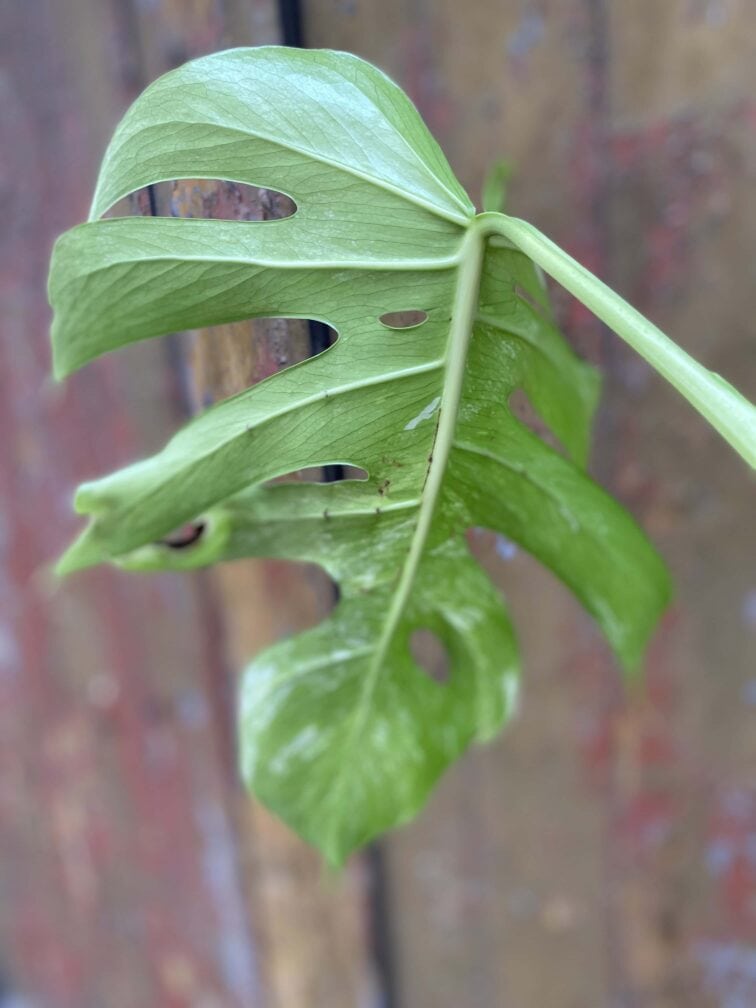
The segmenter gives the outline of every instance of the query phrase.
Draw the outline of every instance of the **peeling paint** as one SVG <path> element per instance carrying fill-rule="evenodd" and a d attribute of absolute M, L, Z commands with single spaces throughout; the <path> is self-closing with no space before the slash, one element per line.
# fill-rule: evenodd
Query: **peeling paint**
<path fill-rule="evenodd" d="M 236 995 L 240 1004 L 258 1004 L 260 996 L 260 979 L 254 948 L 250 939 L 243 899 L 240 870 L 229 824 L 219 804 L 204 802 L 196 808 L 197 823 L 202 842 L 202 861 L 204 882 L 212 898 L 216 916 L 216 926 L 208 929 L 208 939 L 213 945 L 226 984 Z"/>

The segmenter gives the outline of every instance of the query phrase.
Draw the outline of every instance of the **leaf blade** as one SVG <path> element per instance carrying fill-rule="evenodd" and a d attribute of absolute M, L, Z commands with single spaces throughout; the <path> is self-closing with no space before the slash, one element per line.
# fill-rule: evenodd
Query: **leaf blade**
<path fill-rule="evenodd" d="M 180 328 L 267 315 L 320 318 L 339 333 L 335 346 L 201 413 L 155 456 L 80 488 L 76 506 L 91 518 L 85 532 L 61 563 L 67 570 L 106 560 L 134 569 L 187 568 L 245 555 L 274 555 L 320 563 L 340 583 L 342 601 L 330 621 L 259 656 L 246 673 L 241 732 L 245 776 L 258 795 L 336 863 L 356 845 L 407 818 L 424 801 L 439 773 L 473 741 L 489 738 L 512 712 L 518 672 L 515 640 L 504 606 L 467 551 L 465 532 L 480 523 L 516 537 L 579 594 L 627 665 L 635 662 L 667 597 L 664 568 L 632 521 L 583 475 L 599 384 L 592 369 L 578 361 L 556 328 L 542 277 L 531 261 L 487 231 L 489 214 L 474 218 L 471 205 L 411 104 L 390 81 L 355 58 L 336 54 L 264 49 L 216 54 L 162 78 L 135 104 L 109 147 L 92 210 L 95 217 L 123 193 L 162 178 L 221 176 L 286 191 L 298 205 L 293 217 L 273 222 L 162 220 L 92 221 L 60 239 L 50 280 L 57 368 L 64 374 L 112 348 Z M 430 630 L 443 642 L 451 661 L 451 681 L 442 687 L 418 668 L 408 645 L 415 630 Z M 271 487 L 267 481 L 305 467 L 334 463 L 361 466 L 368 479 L 325 487 L 299 483 Z M 507 405 L 514 390 L 524 389 L 575 465 L 516 424 Z M 382 315 L 411 309 L 425 312 L 425 321 L 408 331 L 382 325 Z M 200 530 L 193 545 L 177 551 L 170 542 L 172 528 L 193 519 Z M 605 528 L 576 535 L 564 515 L 572 501 L 583 525 L 604 523 Z M 260 102 L 274 94 L 275 136 Z M 650 585 L 646 600 L 626 590 L 630 581 Z M 622 561 L 625 577 L 613 577 L 610 563 Z M 485 498 L 485 483 L 506 501 Z"/>
<path fill-rule="evenodd" d="M 266 187 L 276 187 L 265 173 L 271 147 L 275 148 L 274 163 L 279 174 L 283 150 L 287 177 L 297 176 L 290 158 L 332 166 L 370 184 L 385 188 L 424 208 L 464 226 L 475 210 L 405 93 L 376 68 L 348 53 L 308 51 L 277 46 L 263 47 L 229 50 L 194 60 L 161 77 L 146 90 L 125 116 L 105 154 L 90 216 L 93 221 L 123 196 L 150 183 L 178 178 L 215 177 Z M 246 149 L 229 163 L 222 154 L 229 144 L 228 134 L 218 138 L 216 154 L 208 151 L 208 135 L 217 137 L 223 129 L 239 135 Z M 207 101 L 208 90 L 213 92 L 212 104 Z M 366 134 L 371 136 L 371 144 L 363 143 Z M 141 134 L 151 130 L 149 140 Z"/>

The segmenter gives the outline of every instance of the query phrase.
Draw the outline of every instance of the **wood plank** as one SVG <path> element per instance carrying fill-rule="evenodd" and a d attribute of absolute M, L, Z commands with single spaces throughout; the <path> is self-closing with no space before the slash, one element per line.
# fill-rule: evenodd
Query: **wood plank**
<path fill-rule="evenodd" d="M 376 984 L 369 949 L 366 914 L 368 877 L 364 864 L 357 858 L 339 879 L 325 880 L 320 856 L 259 805 L 240 792 L 236 815 L 244 861 L 247 895 L 264 958 L 261 966 L 271 1003 L 279 1008 L 351 1008 L 365 999 Z M 240 671 L 249 659 L 272 642 L 322 620 L 332 605 L 334 591 L 327 578 L 315 568 L 272 561 L 251 561 L 222 566 L 210 575 L 219 605 L 226 655 L 231 667 Z M 190 409 L 198 410 L 310 355 L 310 335 L 306 321 L 256 320 L 188 334 L 182 341 Z M 189 9 L 181 2 L 163 0 L 137 15 L 143 65 L 154 75 L 183 60 L 226 46 L 269 43 L 278 37 L 275 3 L 195 1 Z M 286 197 L 247 186 L 191 180 L 157 188 L 159 214 L 253 220 L 287 215 Z"/>
<path fill-rule="evenodd" d="M 50 246 L 55 234 L 85 218 L 98 158 L 131 86 L 128 41 L 107 4 L 86 0 L 67 6 L 44 0 L 32 5 L 2 2 L 3 97 L 0 118 L 5 213 L 0 245 L 3 302 L 0 413 L 3 434 L 0 464 L 3 506 L 0 620 L 0 825 L 2 829 L 0 949 L 9 1001 L 14 989 L 25 1002 L 62 1008 L 260 1004 L 256 951 L 243 897 L 231 808 L 233 787 L 226 762 L 226 671 L 207 610 L 212 607 L 203 578 L 135 578 L 100 570 L 56 586 L 46 567 L 75 531 L 69 500 L 75 484 L 155 448 L 176 422 L 172 385 L 159 347 L 141 347 L 94 365 L 59 389 L 50 384 L 45 283 Z"/>
<path fill-rule="evenodd" d="M 129 1008 L 139 1005 L 354 1006 L 372 989 L 364 916 L 366 874 L 357 861 L 340 885 L 324 880 L 318 858 L 250 802 L 237 783 L 233 734 L 235 682 L 230 669 L 270 640 L 314 620 L 331 598 L 325 581 L 277 565 L 237 568 L 218 576 L 140 577 L 104 572 L 81 576 L 54 591 L 44 568 L 74 530 L 68 502 L 75 483 L 157 449 L 179 421 L 180 382 L 166 363 L 166 341 L 128 349 L 74 377 L 63 392 L 49 387 L 44 287 L 50 243 L 58 232 L 85 218 L 99 158 L 119 116 L 150 75 L 212 47 L 274 40 L 278 27 L 273 3 L 180 3 L 104 5 L 92 0 L 60 5 L 48 0 L 29 9 L 3 1 L 2 150 L 11 154 L 7 178 L 14 190 L 2 237 L 4 324 L 2 492 L 12 503 L 3 526 L 3 584 L 0 692 L 0 816 L 4 855 L 0 869 L 3 914 L 0 923 L 1 988 L 59 1008 Z M 305 346 L 275 329 L 264 334 L 226 332 L 219 353 L 204 351 L 204 381 L 218 396 L 232 391 L 230 382 L 250 382 Z"/>
<path fill-rule="evenodd" d="M 401 1003 L 417 1008 L 522 1004 L 544 1008 L 607 1003 L 607 969 L 597 951 L 605 942 L 601 880 L 604 809 L 590 797 L 582 773 L 572 684 L 563 674 L 578 646 L 603 670 L 604 680 L 593 702 L 606 707 L 616 687 L 607 653 L 569 595 L 522 555 L 504 560 L 492 536 L 480 535 L 474 545 L 511 601 L 522 639 L 526 671 L 522 715 L 512 730 L 494 746 L 475 752 L 447 777 L 419 821 L 387 842 L 387 857 Z M 588 61 L 590 23 L 585 2 L 550 5 L 548 13 L 493 3 L 469 4 L 462 15 L 458 4 L 393 0 L 387 5 L 310 0 L 305 6 L 308 44 L 351 49 L 382 66 L 409 91 L 473 198 L 477 199 L 486 169 L 504 155 L 516 164 L 511 204 L 594 265 L 599 255 L 592 214 L 585 214 L 593 194 L 591 150 L 594 131 L 589 119 L 593 99 Z M 601 332 L 586 315 L 569 310 L 580 345 L 598 352 Z M 564 166 L 579 159 L 583 175 Z M 386 22 L 399 27 L 391 34 L 379 28 Z"/>
<path fill-rule="evenodd" d="M 112 8 L 84 0 L 64 10 L 47 0 L 28 11 L 5 2 L 3 40 L 11 87 L 0 108 L 16 191 L 2 238 L 6 338 L 0 409 L 7 438 L 0 460 L 3 498 L 36 502 L 8 509 L 4 596 L 0 665 L 2 947 L 15 985 L 45 1005 L 260 1004 L 260 967 L 247 917 L 252 906 L 272 1004 L 351 1004 L 368 995 L 372 974 L 364 950 L 364 867 L 356 861 L 341 894 L 324 894 L 316 860 L 231 786 L 229 665 L 275 636 L 316 618 L 323 595 L 316 578 L 275 566 L 228 569 L 210 593 L 203 578 L 144 579 L 96 573 L 51 594 L 41 568 L 65 538 L 68 490 L 81 478 L 157 447 L 173 423 L 176 391 L 157 347 L 138 347 L 75 378 L 62 399 L 47 391 L 42 282 L 50 237 L 84 215 L 97 158 L 124 99 L 141 78 L 195 53 L 276 30 L 261 4 L 143 4 L 131 26 L 142 46 L 125 43 L 127 4 Z M 527 560 L 483 534 L 475 546 L 509 596 L 523 636 L 527 675 L 522 715 L 508 735 L 452 772 L 423 818 L 386 847 L 403 1005 L 638 1004 L 646 1008 L 755 999 L 750 951 L 756 938 L 753 700 L 754 560 L 753 488 L 742 468 L 681 402 L 565 298 L 559 301 L 575 340 L 606 366 L 611 404 L 604 407 L 596 454 L 598 475 L 637 513 L 669 559 L 679 586 L 679 599 L 651 653 L 649 695 L 623 705 L 606 650 L 572 601 Z M 309 44 L 349 47 L 382 64 L 409 88 L 474 194 L 487 162 L 504 150 L 519 165 L 512 204 L 602 273 L 702 358 L 756 395 L 756 363 L 750 346 L 748 265 L 754 258 L 753 26 L 746 1 L 619 5 L 582 1 L 505 11 L 484 2 L 461 14 L 451 3 L 309 1 L 306 11 Z M 282 343 L 237 329 L 220 334 L 221 353 L 197 352 L 216 396 L 274 365 Z M 216 592 L 223 596 L 225 642 L 219 641 Z"/>
<path fill-rule="evenodd" d="M 617 452 L 606 472 L 651 530 L 671 566 L 679 590 L 673 621 L 651 664 L 651 689 L 645 702 L 625 712 L 614 735 L 615 796 L 610 835 L 615 852 L 612 908 L 624 966 L 616 981 L 626 998 L 654 1006 L 750 1003 L 756 1000 L 756 981 L 748 958 L 756 937 L 756 870 L 747 852 L 756 835 L 756 740 L 753 733 L 754 615 L 756 548 L 753 482 L 743 465 L 691 411 L 642 365 L 620 350 L 613 361 L 609 393 L 613 395 Z M 612 80 L 611 281 L 695 355 L 756 399 L 756 360 L 750 316 L 753 297 L 749 265 L 756 257 L 756 211 L 752 199 L 756 145 L 753 54 L 756 50 L 756 28 L 747 2 L 655 5 L 646 1 L 612 9 L 610 47 L 616 56 Z M 649 47 L 643 25 L 654 18 L 654 45 Z"/>
<path fill-rule="evenodd" d="M 747 855 L 754 831 L 752 699 L 755 610 L 753 488 L 745 470 L 681 401 L 573 302 L 557 293 L 557 307 L 576 345 L 604 366 L 608 376 L 593 469 L 641 520 L 669 559 L 679 595 L 649 654 L 649 693 L 636 699 L 622 698 L 613 661 L 578 607 L 543 572 L 486 533 L 476 537 L 476 549 L 508 596 L 522 637 L 526 675 L 521 715 L 499 743 L 473 754 L 448 776 L 419 822 L 391 838 L 387 849 L 402 1004 L 417 1006 L 520 1004 L 542 1007 L 618 1003 L 703 1006 L 746 989 L 754 1001 L 748 951 L 754 940 L 751 862 Z M 362 0 L 308 0 L 305 6 L 308 44 L 351 49 L 381 65 L 409 91 L 474 197 L 488 163 L 503 153 L 516 164 L 510 204 L 623 291 L 683 343 L 754 396 L 754 353 L 749 345 L 749 263 L 754 262 L 753 179 L 753 24 L 747 1 L 616 5 L 586 0 L 560 4 L 505 5 L 391 0 L 379 8 Z"/>

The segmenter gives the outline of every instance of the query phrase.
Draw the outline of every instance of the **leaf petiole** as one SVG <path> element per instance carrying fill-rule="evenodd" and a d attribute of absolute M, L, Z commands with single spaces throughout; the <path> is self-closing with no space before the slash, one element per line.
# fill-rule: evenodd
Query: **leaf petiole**
<path fill-rule="evenodd" d="M 721 376 L 703 367 L 652 323 L 575 260 L 527 222 L 498 213 L 483 213 L 477 217 L 474 225 L 488 234 L 501 235 L 510 241 L 571 293 L 642 356 L 682 394 L 752 467 L 756 469 L 756 408 Z"/>

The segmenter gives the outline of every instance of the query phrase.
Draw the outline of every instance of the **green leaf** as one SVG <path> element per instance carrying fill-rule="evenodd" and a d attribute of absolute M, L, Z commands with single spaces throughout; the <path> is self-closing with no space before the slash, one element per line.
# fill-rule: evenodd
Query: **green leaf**
<path fill-rule="evenodd" d="M 275 375 L 191 420 L 156 456 L 79 488 L 75 505 L 90 523 L 59 563 L 64 572 L 108 560 L 130 569 L 187 568 L 244 556 L 275 556 L 318 563 L 340 584 L 340 603 L 321 626 L 266 650 L 246 670 L 242 688 L 240 745 L 244 778 L 261 799 L 337 864 L 355 847 L 413 815 L 442 771 L 473 741 L 490 738 L 513 711 L 518 679 L 517 648 L 504 604 L 466 548 L 466 530 L 483 525 L 518 543 L 554 571 L 593 615 L 626 668 L 634 668 L 670 594 L 666 569 L 634 522 L 584 471 L 599 383 L 593 369 L 577 359 L 556 328 L 539 269 L 520 249 L 519 223 L 492 212 L 478 216 L 408 98 L 377 69 L 344 53 L 263 48 L 225 52 L 197 60 L 161 78 L 138 99 L 117 130 L 104 161 L 89 222 L 60 237 L 50 273 L 55 370 L 62 377 L 108 350 L 171 331 L 261 316 L 318 318 L 337 329 L 338 341 L 324 353 Z M 295 215 L 277 222 L 235 222 L 152 218 L 96 219 L 121 196 L 161 179 L 224 178 L 287 192 L 298 206 Z M 413 657 L 409 642 L 417 630 L 430 630 L 443 643 L 451 666 L 449 681 L 436 683 Z M 368 479 L 322 484 L 269 482 L 301 468 L 337 463 L 363 467 Z M 562 450 L 552 447 L 516 419 L 507 404 L 516 389 L 523 389 Z M 188 521 L 200 522 L 197 542 L 178 550 L 165 541 L 171 530 Z M 382 323 L 388 312 L 425 312 L 425 321 L 409 329 Z M 527 252 L 548 271 L 559 272 L 529 231 Z"/>
<path fill-rule="evenodd" d="M 503 212 L 505 208 L 508 188 L 513 172 L 512 164 L 504 160 L 499 160 L 492 165 L 484 180 L 482 192 L 482 205 L 484 211 Z"/>

